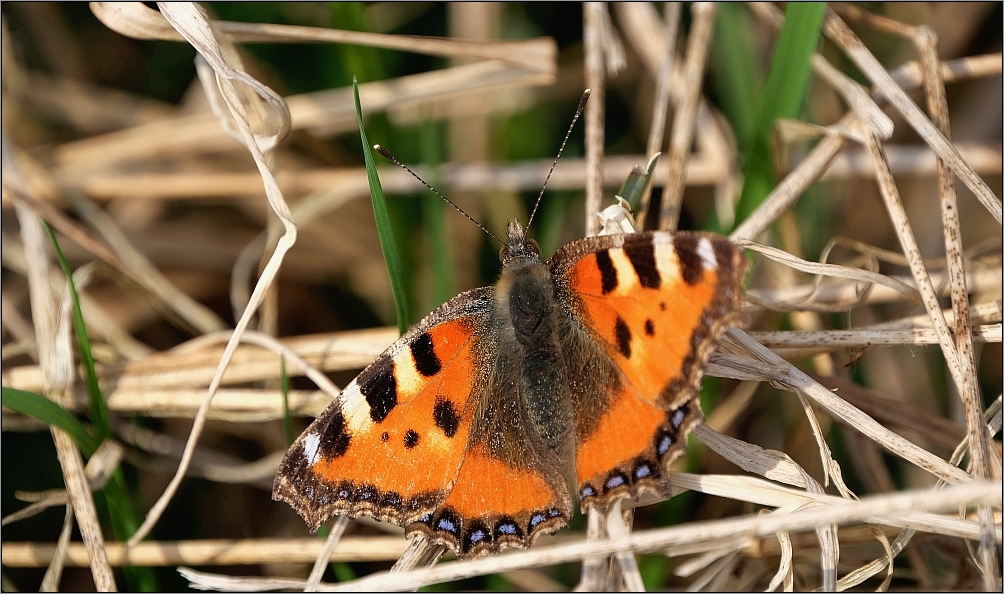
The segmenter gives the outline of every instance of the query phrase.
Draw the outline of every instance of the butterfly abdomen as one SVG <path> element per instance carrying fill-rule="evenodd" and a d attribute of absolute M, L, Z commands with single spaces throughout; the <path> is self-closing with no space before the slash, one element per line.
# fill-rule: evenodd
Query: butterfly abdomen
<path fill-rule="evenodd" d="M 550 273 L 546 266 L 538 260 L 518 266 L 506 267 L 496 288 L 497 312 L 500 342 L 508 342 L 502 350 L 514 353 L 510 381 L 517 384 L 529 420 L 547 447 L 562 459 L 571 454 L 571 440 L 572 414 L 568 400 L 568 384 L 559 335 L 560 326 Z"/>

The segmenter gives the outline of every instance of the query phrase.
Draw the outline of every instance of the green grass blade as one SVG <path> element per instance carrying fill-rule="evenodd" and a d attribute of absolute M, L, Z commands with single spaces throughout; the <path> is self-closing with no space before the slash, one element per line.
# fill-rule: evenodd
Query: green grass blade
<path fill-rule="evenodd" d="M 378 48 L 349 44 L 335 44 L 334 48 L 338 55 L 340 69 L 343 75 L 352 74 L 354 78 L 360 78 L 363 83 L 388 78 L 384 73 L 384 51 Z M 330 2 L 326 4 L 329 12 L 331 27 L 338 29 L 367 32 L 372 30 L 366 15 L 366 2 Z M 340 82 L 338 86 L 347 83 L 347 77 L 344 83 Z"/>
<path fill-rule="evenodd" d="M 7 387 L 2 387 L 2 406 L 11 410 L 29 416 L 46 424 L 60 428 L 69 435 L 85 457 L 91 456 L 99 445 L 98 441 L 72 413 L 46 397 L 35 393 Z"/>
<path fill-rule="evenodd" d="M 66 277 L 71 299 L 75 333 L 80 351 L 81 362 L 84 368 L 85 381 L 90 403 L 91 421 L 94 425 L 96 438 L 99 443 L 112 435 L 107 407 L 99 387 L 93 354 L 80 306 L 79 296 L 72 276 L 72 272 L 60 248 L 56 237 L 50 226 L 43 221 L 44 227 L 49 236 L 58 260 Z"/>
<path fill-rule="evenodd" d="M 363 124 L 357 79 L 353 78 L 353 86 L 356 115 L 361 138 L 376 226 L 381 247 L 387 266 L 395 302 L 399 330 L 403 334 L 407 331 L 411 319 L 401 260 L 387 206 L 375 165 L 371 148 Z"/>
<path fill-rule="evenodd" d="M 93 448 L 86 449 L 78 444 L 83 454 L 89 457 L 101 442 L 113 436 L 106 403 L 101 392 L 90 342 L 80 306 L 79 294 L 72 277 L 72 272 L 60 248 L 56 237 L 50 226 L 43 221 L 44 226 L 50 238 L 57 258 L 66 277 L 70 293 L 75 332 L 80 352 L 81 362 L 84 368 L 85 383 L 89 397 L 91 420 L 94 426 Z M 136 510 L 130 499 L 127 486 L 121 468 L 116 468 L 102 492 L 108 510 L 113 532 L 117 540 L 125 540 L 132 536 L 138 528 L 139 522 Z M 125 574 L 130 588 L 148 591 L 158 589 L 158 583 L 152 569 L 141 567 L 125 567 Z"/>
<path fill-rule="evenodd" d="M 780 32 L 757 115 L 753 137 L 745 153 L 744 177 L 745 181 L 741 198 L 737 207 L 736 223 L 740 222 L 750 214 L 772 190 L 776 182 L 774 172 L 770 137 L 775 121 L 780 118 L 793 118 L 797 117 L 805 96 L 811 70 L 811 58 L 816 49 L 826 6 L 824 2 L 788 3 L 784 25 Z"/>
<path fill-rule="evenodd" d="M 715 23 L 710 58 L 719 105 L 732 126 L 740 150 L 745 150 L 754 135 L 757 102 L 753 99 L 760 96 L 763 81 L 759 63 L 756 59 L 757 52 L 756 45 L 751 35 L 753 29 L 748 9 L 740 3 L 721 3 Z"/>

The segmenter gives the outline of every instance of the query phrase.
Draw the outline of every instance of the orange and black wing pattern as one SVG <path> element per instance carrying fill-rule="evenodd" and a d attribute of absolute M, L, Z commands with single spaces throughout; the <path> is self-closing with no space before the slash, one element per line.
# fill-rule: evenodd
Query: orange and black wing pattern
<path fill-rule="evenodd" d="M 703 369 L 720 333 L 739 320 L 746 262 L 741 250 L 722 237 L 704 233 L 649 232 L 588 238 L 566 245 L 549 261 L 559 300 L 586 344 L 582 351 L 599 350 L 601 363 L 585 374 L 586 388 L 578 391 L 573 404 L 576 408 L 576 471 L 579 497 L 583 507 L 603 507 L 618 497 L 634 497 L 645 491 L 667 495 L 666 468 L 684 450 L 689 430 L 703 419 L 697 396 Z"/>
<path fill-rule="evenodd" d="M 511 378 L 519 370 L 499 356 L 496 332 L 491 320 L 492 288 L 462 294 L 428 316 L 365 369 L 289 448 L 276 477 L 272 498 L 290 503 L 314 530 L 333 515 L 366 515 L 405 526 L 408 533 L 420 533 L 433 542 L 449 546 L 462 558 L 497 552 L 505 547 L 528 548 L 538 536 L 563 528 L 572 512 L 557 460 L 538 444 Z"/>
<path fill-rule="evenodd" d="M 491 288 L 463 293 L 426 317 L 366 368 L 290 447 L 276 476 L 272 498 L 288 502 L 314 530 L 335 513 L 352 517 L 364 514 L 403 526 L 435 509 L 445 500 L 457 478 L 465 454 L 477 404 L 478 327 L 483 326 L 491 309 Z"/>

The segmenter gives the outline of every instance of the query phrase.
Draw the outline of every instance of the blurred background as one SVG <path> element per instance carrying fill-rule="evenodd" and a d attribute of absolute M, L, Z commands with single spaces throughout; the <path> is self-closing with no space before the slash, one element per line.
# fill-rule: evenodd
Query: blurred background
<path fill-rule="evenodd" d="M 262 247 L 248 249 L 273 220 L 248 151 L 220 132 L 194 70 L 195 51 L 188 43 L 132 39 L 105 27 L 85 3 L 5 2 L 3 6 L 3 151 L 14 151 L 30 192 L 87 228 L 112 227 L 171 281 L 230 328 L 234 323 L 234 285 L 249 293 L 262 260 Z M 206 3 L 216 19 L 322 27 L 402 35 L 447 36 L 479 41 L 553 38 L 557 62 L 486 89 L 461 84 L 432 98 L 395 101 L 363 105 L 370 142 L 384 145 L 498 236 L 509 218 L 526 220 L 584 89 L 583 10 L 579 3 Z M 359 136 L 345 90 L 355 76 L 365 86 L 465 65 L 466 61 L 343 43 L 246 43 L 238 45 L 247 72 L 301 108 L 316 106 L 323 113 L 295 129 L 275 154 L 275 170 L 290 206 L 317 204 L 285 263 L 260 327 L 282 338 L 395 325 L 394 304 L 364 180 Z M 746 168 L 777 33 L 745 4 L 722 4 L 718 8 L 701 85 L 705 118 L 697 126 L 679 228 L 728 232 L 745 216 L 743 180 L 759 174 Z M 493 283 L 499 271 L 498 244 L 392 164 L 380 162 L 393 228 L 402 255 L 412 324 L 460 291 Z M 911 25 L 928 25 L 938 34 L 941 60 L 997 54 L 997 73 L 948 84 L 952 140 L 998 197 L 1001 193 L 1002 87 L 1000 73 L 1002 4 L 989 3 L 861 3 L 865 10 Z M 931 425 L 893 428 L 946 459 L 965 431 L 961 405 L 936 345 L 839 351 L 798 361 L 798 366 L 924 412 Z M 760 240 L 813 262 L 834 238 L 845 237 L 878 249 L 902 253 L 863 150 L 853 145 Z M 609 6 L 610 28 L 624 59 L 607 70 L 604 131 L 607 166 L 603 207 L 608 205 L 632 164 L 645 162 L 659 64 L 645 40 L 662 22 L 664 5 Z M 306 527 L 287 505 L 270 501 L 271 479 L 238 484 L 189 476 L 153 534 L 155 540 L 306 536 Z M 98 266 L 85 292 L 101 321 L 91 329 L 97 363 L 111 367 L 170 349 L 204 332 L 161 308 L 138 286 L 108 266 Z M 140 519 L 166 486 L 191 425 L 191 415 L 153 411 L 115 415 L 120 432 L 163 437 L 170 446 L 157 450 L 134 438 L 123 465 L 130 503 Z M 925 259 L 945 257 L 934 163 L 921 139 L 893 110 L 887 110 L 896 127 L 885 147 Z M 791 394 L 762 385 L 736 409 L 723 432 L 766 448 L 780 449 L 818 476 L 819 457 L 801 407 Z M 5 516 L 25 506 L 13 493 L 61 488 L 62 479 L 51 436 L 43 427 L 5 413 L 2 440 L 2 511 Z M 546 255 L 584 233 L 584 127 L 580 124 L 573 131 L 532 230 Z M 933 485 L 932 477 L 869 446 L 854 431 L 823 419 L 827 438 L 848 484 L 858 494 Z M 3 369 L 37 364 L 30 351 L 14 347 L 30 339 L 31 317 L 17 222 L 5 190 L 3 209 Z M 212 419 L 200 443 L 205 460 L 223 465 L 253 462 L 285 448 L 282 420 Z M 989 280 L 972 288 L 973 303 L 1000 301 L 1000 227 L 961 182 L 957 184 L 964 245 L 976 271 L 989 270 Z M 896 586 L 967 587 L 971 578 L 964 542 L 918 536 L 915 556 L 897 563 Z M 925 313 L 920 303 L 889 301 L 806 317 L 761 309 L 751 316 L 752 330 L 845 329 Z M 636 528 L 755 512 L 749 504 L 687 493 L 661 505 L 637 510 Z M 851 27 L 889 71 L 918 57 L 911 41 L 848 18 Z M 837 92 L 811 76 L 797 119 L 820 127 L 835 124 L 848 110 Z M 767 180 L 781 179 L 814 147 L 816 136 L 772 134 L 773 159 L 762 165 Z M 56 541 L 64 510 L 59 506 L 3 528 L 4 541 Z M 978 378 L 986 406 L 1002 393 L 1000 342 L 977 345 Z M 171 566 L 118 574 L 120 588 L 182 589 L 187 585 Z M 675 560 L 643 555 L 641 565 L 647 588 L 683 588 L 689 581 L 673 574 Z M 681 469 L 705 473 L 736 473 L 736 468 L 694 442 Z M 3 589 L 37 589 L 45 568 L 3 568 Z M 751 289 L 792 285 L 791 272 L 759 263 L 750 278 Z M 846 75 L 868 88 L 870 83 L 832 43 L 821 38 L 816 49 Z M 310 564 L 227 566 L 225 573 L 306 575 Z M 389 562 L 335 563 L 324 578 L 343 580 L 391 566 Z M 514 576 L 494 576 L 453 585 L 460 589 L 533 588 Z M 575 586 L 578 566 L 542 569 L 544 589 Z M 737 383 L 708 378 L 703 403 L 709 416 Z M 93 589 L 87 568 L 66 568 L 61 589 Z M 72 269 L 95 259 L 89 250 L 59 234 Z M 827 261 L 858 266 L 867 250 L 842 243 Z M 864 451 L 883 460 L 888 481 L 867 476 Z M 693 17 L 684 3 L 677 46 L 682 54 Z M 880 272 L 908 276 L 904 264 L 881 259 Z M 875 552 L 864 546 L 841 557 L 849 566 Z M 355 377 L 358 367 L 329 374 L 340 387 Z M 382 533 L 369 523 L 351 523 L 349 535 Z M 651 201 L 657 209 L 665 180 L 657 175 Z M 293 389 L 313 390 L 305 378 L 293 378 Z M 275 390 L 276 379 L 248 385 Z M 295 416 L 294 434 L 310 419 Z M 910 95 L 923 108 L 924 96 L 915 89 Z M 795 585 L 817 583 L 807 573 Z"/>

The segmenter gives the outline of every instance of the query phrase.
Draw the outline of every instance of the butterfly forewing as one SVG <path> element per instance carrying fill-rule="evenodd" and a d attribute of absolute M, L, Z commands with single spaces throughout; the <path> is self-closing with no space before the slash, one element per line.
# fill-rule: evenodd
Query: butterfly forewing
<path fill-rule="evenodd" d="M 561 301 L 573 322 L 604 353 L 616 372 L 617 382 L 599 380 L 596 392 L 576 399 L 576 470 L 583 505 L 603 505 L 618 496 L 633 496 L 644 490 L 666 494 L 665 468 L 683 450 L 688 431 L 703 418 L 695 400 L 704 366 L 719 334 L 738 319 L 741 302 L 741 283 L 746 264 L 740 249 L 721 237 L 712 234 L 654 232 L 589 238 L 566 245 L 549 261 Z"/>

